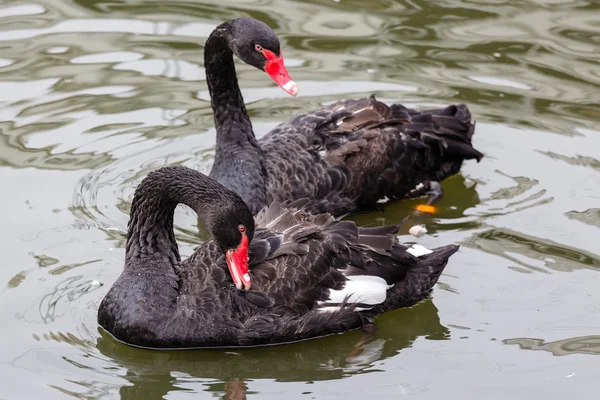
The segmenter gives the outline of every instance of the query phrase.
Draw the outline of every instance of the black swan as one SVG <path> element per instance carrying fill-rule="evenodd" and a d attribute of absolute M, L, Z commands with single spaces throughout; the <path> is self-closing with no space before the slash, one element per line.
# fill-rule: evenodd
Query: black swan
<path fill-rule="evenodd" d="M 341 101 L 316 111 L 294 116 L 257 141 L 237 82 L 233 53 L 246 63 L 266 72 L 284 90 L 292 95 L 297 95 L 298 86 L 291 80 L 285 67 L 278 38 L 269 26 L 255 19 L 243 18 L 222 23 L 207 38 L 204 51 L 206 74 L 217 134 L 215 159 L 209 176 L 240 195 L 254 213 L 275 200 L 282 202 L 306 198 L 311 199 L 304 209 L 314 213 L 328 212 L 336 216 L 348 213 L 375 209 L 379 201 L 408 198 L 430 194 L 429 205 L 442 196 L 440 181 L 458 172 L 464 159 L 480 159 L 484 156 L 470 145 L 474 128 L 468 108 L 463 103 L 436 110 L 417 111 L 398 104 L 388 106 L 373 97 Z"/>
<path fill-rule="evenodd" d="M 241 347 L 294 342 L 370 326 L 373 317 L 392 309 L 411 306 L 428 296 L 450 258 L 460 246 L 450 245 L 431 250 L 415 245 L 402 245 L 394 234 L 400 226 L 358 228 L 353 221 L 341 221 L 328 214 L 311 214 L 304 211 L 299 201 L 285 209 L 275 202 L 258 213 L 256 220 L 240 196 L 199 172 L 180 166 L 169 166 L 150 173 L 137 187 L 131 207 L 124 270 L 100 304 L 98 318 L 99 324 L 118 339 L 134 346 L 157 348 L 222 347 Z M 213 238 L 197 248 L 190 258 L 181 262 L 173 230 L 174 209 L 178 203 L 183 203 L 195 210 Z"/>

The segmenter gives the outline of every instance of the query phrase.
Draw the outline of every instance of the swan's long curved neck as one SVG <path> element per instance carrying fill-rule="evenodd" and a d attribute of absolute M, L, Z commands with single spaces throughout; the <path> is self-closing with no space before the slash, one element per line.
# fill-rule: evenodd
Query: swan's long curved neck
<path fill-rule="evenodd" d="M 215 220 L 214 202 L 224 199 L 228 193 L 222 186 L 200 173 L 180 167 L 165 167 L 148 175 L 137 188 L 131 208 L 126 249 L 125 271 L 133 269 L 137 272 L 158 272 L 173 276 L 179 268 L 180 257 L 173 229 L 173 219 L 176 206 L 181 203 L 193 208 L 210 231 L 210 221 Z"/>
<path fill-rule="evenodd" d="M 251 122 L 245 107 L 244 101 L 238 84 L 232 50 L 230 46 L 227 22 L 214 31 L 207 40 L 205 47 L 205 64 L 207 80 L 214 116 L 216 131 L 216 142 L 215 159 L 209 176 L 216 180 L 224 186 L 240 195 L 254 214 L 266 203 L 266 174 L 264 164 L 264 155 L 254 135 Z"/>
<path fill-rule="evenodd" d="M 229 45 L 229 41 L 226 28 L 221 29 L 217 28 L 210 36 L 206 42 L 204 54 L 207 83 L 211 99 L 211 103 L 213 110 L 216 129 L 220 136 L 224 137 L 231 131 L 230 127 L 232 123 L 249 128 L 246 133 L 253 136 L 252 127 L 238 83 L 233 57 L 233 53 Z"/>

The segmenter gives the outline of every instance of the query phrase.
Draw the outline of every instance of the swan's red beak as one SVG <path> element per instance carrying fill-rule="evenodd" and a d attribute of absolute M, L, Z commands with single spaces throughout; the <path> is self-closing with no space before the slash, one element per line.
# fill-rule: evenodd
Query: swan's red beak
<path fill-rule="evenodd" d="M 251 282 L 249 274 L 248 261 L 248 238 L 245 233 L 242 233 L 242 240 L 239 246 L 234 250 L 226 250 L 226 259 L 230 273 L 235 285 L 239 289 L 244 289 L 248 290 L 251 286 Z"/>
<path fill-rule="evenodd" d="M 283 53 L 280 53 L 279 59 L 274 53 L 269 50 L 263 50 L 263 53 L 267 60 L 265 67 L 265 71 L 281 88 L 292 96 L 296 96 L 299 90 L 297 85 L 290 77 L 284 65 Z"/>

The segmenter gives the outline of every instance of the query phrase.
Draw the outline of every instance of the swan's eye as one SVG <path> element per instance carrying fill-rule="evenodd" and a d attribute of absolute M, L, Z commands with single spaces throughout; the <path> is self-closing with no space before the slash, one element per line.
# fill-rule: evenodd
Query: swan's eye
<path fill-rule="evenodd" d="M 240 225 L 239 224 L 238 229 L 241 233 L 244 233 L 246 231 L 246 227 L 244 225 Z"/>
<path fill-rule="evenodd" d="M 256 50 L 260 52 L 264 52 L 262 51 L 264 50 L 262 46 L 258 44 L 256 44 L 255 47 Z"/>

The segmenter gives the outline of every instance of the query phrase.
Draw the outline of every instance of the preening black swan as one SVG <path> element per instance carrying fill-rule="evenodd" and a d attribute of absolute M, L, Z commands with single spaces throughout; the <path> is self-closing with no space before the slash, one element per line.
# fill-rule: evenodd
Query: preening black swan
<path fill-rule="evenodd" d="M 298 94 L 298 86 L 291 80 L 285 67 L 279 41 L 274 32 L 262 22 L 247 17 L 222 23 L 212 32 L 205 45 L 205 66 L 217 134 L 216 154 L 210 176 L 240 195 L 254 213 L 275 200 L 282 202 L 305 198 L 311 199 L 304 209 L 314 213 L 328 212 L 337 216 L 347 213 L 374 209 L 380 200 L 408 198 L 430 194 L 429 205 L 442 196 L 440 181 L 458 172 L 464 159 L 481 159 L 483 155 L 470 145 L 474 128 L 468 108 L 463 103 L 436 110 L 418 111 L 396 104 L 388 106 L 372 97 L 338 102 L 327 107 L 291 118 L 257 141 L 237 81 L 233 57 L 235 53 L 242 61 L 268 73 L 281 88 L 293 95 Z"/>
<path fill-rule="evenodd" d="M 449 245 L 432 250 L 401 244 L 394 234 L 400 226 L 358 228 L 352 221 L 340 221 L 328 214 L 315 215 L 306 212 L 297 204 L 285 210 L 275 202 L 256 215 L 256 225 L 250 210 L 239 196 L 203 174 L 185 167 L 171 165 L 150 173 L 136 189 L 131 209 L 124 270 L 100 304 L 98 318 L 99 324 L 118 339 L 132 345 L 156 348 L 214 347 L 240 347 L 293 342 L 364 327 L 371 323 L 371 318 L 386 311 L 415 304 L 429 294 L 451 256 L 458 250 L 458 245 Z M 181 262 L 172 226 L 175 206 L 182 202 L 195 210 L 213 238 L 199 247 L 190 258 Z"/>

